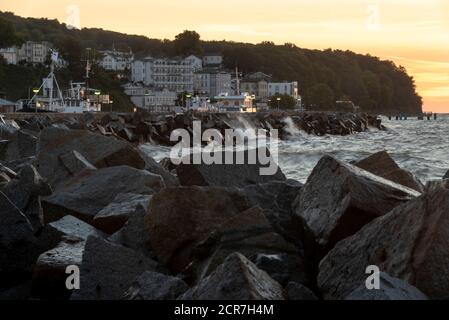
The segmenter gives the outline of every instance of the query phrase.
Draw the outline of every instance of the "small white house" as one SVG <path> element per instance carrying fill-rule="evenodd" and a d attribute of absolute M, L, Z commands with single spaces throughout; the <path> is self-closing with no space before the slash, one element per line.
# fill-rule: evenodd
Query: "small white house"
<path fill-rule="evenodd" d="M 194 55 L 189 55 L 185 60 L 190 62 L 195 71 L 201 70 L 203 66 L 203 60 Z"/>
<path fill-rule="evenodd" d="M 133 54 L 130 52 L 121 52 L 113 50 L 114 51 L 102 51 L 103 57 L 98 64 L 104 69 L 110 71 L 124 71 L 130 68 L 134 58 Z"/>
<path fill-rule="evenodd" d="M 19 51 L 16 47 L 12 47 L 10 48 L 6 48 L 0 49 L 0 56 L 1 56 L 6 60 L 7 64 L 17 65 L 18 61 L 18 51 Z"/>
<path fill-rule="evenodd" d="M 207 55 L 203 56 L 203 65 L 204 67 L 211 66 L 221 66 L 223 63 L 223 56 L 218 54 L 209 54 L 211 55 Z"/>

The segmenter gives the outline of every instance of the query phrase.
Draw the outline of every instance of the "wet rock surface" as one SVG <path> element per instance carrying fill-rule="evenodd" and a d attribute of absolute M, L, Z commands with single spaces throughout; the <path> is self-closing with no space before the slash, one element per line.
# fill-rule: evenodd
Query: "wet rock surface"
<path fill-rule="evenodd" d="M 280 284 L 268 276 L 265 272 L 260 270 L 250 261 L 242 255 L 238 253 L 233 253 L 209 276 L 205 278 L 195 287 L 191 289 L 179 298 L 181 300 L 284 300 L 283 290 Z"/>
<path fill-rule="evenodd" d="M 175 300 L 189 289 L 188 285 L 182 280 L 176 277 L 166 275 L 154 272 L 147 271 L 136 279 L 133 283 L 132 287 L 127 291 L 124 298 L 128 300 Z"/>
<path fill-rule="evenodd" d="M 55 221 L 65 215 L 70 214 L 91 224 L 95 217 L 103 208 L 111 203 L 120 193 L 131 193 L 151 195 L 163 188 L 164 184 L 161 177 L 144 170 L 138 170 L 134 168 L 126 166 L 113 167 L 105 168 L 91 172 L 87 175 L 76 178 L 67 183 L 65 187 L 55 192 L 43 201 L 44 209 L 45 221 L 50 222 Z"/>
<path fill-rule="evenodd" d="M 354 234 L 369 222 L 388 213 L 397 206 L 407 202 L 420 195 L 420 193 L 374 175 L 368 172 L 344 163 L 329 156 L 325 156 L 319 162 L 313 171 L 295 203 L 296 214 L 303 218 L 314 234 L 319 244 L 326 251 L 330 249 L 338 242 Z"/>
<path fill-rule="evenodd" d="M 193 121 L 202 120 L 202 129 L 215 128 L 221 133 L 242 123 L 235 115 L 217 114 L 152 115 L 138 113 L 61 117 L 40 115 L 1 124 L 0 169 L 0 299 L 103 300 L 245 299 L 254 300 L 315 300 L 319 299 L 398 300 L 449 299 L 448 250 L 449 180 L 434 181 L 425 187 L 409 173 L 401 169 L 386 152 L 381 152 L 351 165 L 326 156 L 318 164 L 305 185 L 285 178 L 281 171 L 270 177 L 260 175 L 259 166 L 244 165 L 240 167 L 201 166 L 179 167 L 167 160 L 159 164 L 146 153 L 143 142 L 171 146 L 170 132 L 179 128 L 191 130 Z M 280 113 L 251 115 L 243 117 L 253 129 L 278 129 L 281 139 L 287 139 L 293 130 L 300 129 L 316 135 L 332 134 L 343 135 L 383 128 L 378 118 L 361 114 L 309 113 L 290 115 Z M 65 286 L 67 265 L 80 267 L 81 290 L 69 291 Z M 381 290 L 366 291 L 367 266 L 379 267 Z"/>
<path fill-rule="evenodd" d="M 424 186 L 413 174 L 405 170 L 401 169 L 386 151 L 381 151 L 355 163 L 355 167 L 356 166 L 386 179 L 405 186 L 415 190 L 419 192 L 423 192 Z"/>
<path fill-rule="evenodd" d="M 266 183 L 272 181 L 285 181 L 286 177 L 268 153 L 266 147 L 243 152 L 235 152 L 229 151 L 221 152 L 217 152 L 217 158 L 221 164 L 180 164 L 176 169 L 181 185 L 186 186 L 203 186 L 226 187 L 243 187 L 249 185 L 261 183 Z M 269 169 L 270 164 L 274 166 L 269 175 L 262 172 Z M 261 153 L 266 158 L 262 162 L 258 160 Z M 226 159 L 235 159 L 230 162 L 235 164 L 227 164 Z M 256 164 L 248 164 L 251 157 Z"/>
<path fill-rule="evenodd" d="M 84 252 L 80 269 L 80 285 L 81 289 L 74 292 L 71 298 L 73 300 L 117 300 L 122 298 L 127 290 L 130 288 L 134 279 L 146 271 L 160 271 L 160 267 L 158 263 L 130 249 L 109 242 L 103 239 L 94 236 L 90 236 L 85 245 Z"/>
<path fill-rule="evenodd" d="M 385 273 L 381 273 L 380 278 L 379 289 L 367 289 L 366 284 L 363 285 L 351 293 L 345 300 L 391 300 L 395 301 L 402 300 L 428 300 L 428 298 L 421 292 L 417 289 L 406 282 L 397 278 L 392 277 Z"/>
<path fill-rule="evenodd" d="M 367 277 L 365 273 L 367 266 L 374 265 L 384 272 L 392 276 L 406 281 L 417 288 L 431 299 L 447 299 L 449 282 L 447 253 L 447 230 L 449 207 L 449 187 L 447 180 L 441 183 L 433 185 L 424 195 L 396 208 L 386 215 L 372 222 L 355 235 L 340 242 L 335 247 L 320 263 L 320 272 L 318 278 L 318 284 L 323 295 L 328 299 L 343 299 L 363 284 Z"/>

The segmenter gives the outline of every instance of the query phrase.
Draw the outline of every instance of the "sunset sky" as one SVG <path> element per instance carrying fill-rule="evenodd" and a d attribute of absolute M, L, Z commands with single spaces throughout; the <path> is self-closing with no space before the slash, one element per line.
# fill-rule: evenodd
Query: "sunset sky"
<path fill-rule="evenodd" d="M 62 22 L 80 21 L 80 27 L 96 27 L 133 34 L 140 34 L 155 38 L 166 38 L 173 39 L 175 35 L 186 29 L 195 30 L 206 40 L 230 40 L 256 43 L 267 40 L 280 44 L 290 42 L 305 48 L 317 48 L 349 49 L 361 53 L 369 53 L 386 59 L 390 59 L 406 67 L 409 72 L 416 80 L 419 92 L 424 98 L 424 110 L 449 113 L 449 0 L 241 0 L 214 1 L 210 0 L 101 0 L 0 0 L 0 10 L 13 12 L 21 16 L 56 18 Z"/>

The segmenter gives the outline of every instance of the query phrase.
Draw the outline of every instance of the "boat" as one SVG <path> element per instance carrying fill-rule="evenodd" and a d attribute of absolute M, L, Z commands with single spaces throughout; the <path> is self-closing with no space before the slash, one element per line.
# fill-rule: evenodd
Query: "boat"
<path fill-rule="evenodd" d="M 52 50 L 51 57 L 51 70 L 48 76 L 43 79 L 41 86 L 37 89 L 33 90 L 34 96 L 28 100 L 22 101 L 22 111 L 44 112 L 67 113 L 101 112 L 102 104 L 109 104 L 109 95 L 102 95 L 99 89 L 89 88 L 86 82 L 70 82 L 70 88 L 63 93 L 60 88 L 54 72 L 59 56 L 58 52 Z M 87 60 L 86 69 L 86 79 L 88 79 L 91 66 Z"/>

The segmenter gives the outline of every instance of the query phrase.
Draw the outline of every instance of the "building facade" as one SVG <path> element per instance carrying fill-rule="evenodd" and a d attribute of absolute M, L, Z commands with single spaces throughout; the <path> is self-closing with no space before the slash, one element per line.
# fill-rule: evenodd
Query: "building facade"
<path fill-rule="evenodd" d="M 257 110 L 253 105 L 253 100 L 251 96 L 247 94 L 235 96 L 227 96 L 221 95 L 214 98 L 217 101 L 215 105 L 219 112 L 256 112 Z"/>
<path fill-rule="evenodd" d="M 269 96 L 269 84 L 271 80 L 271 76 L 261 72 L 254 72 L 256 73 L 249 74 L 242 80 L 240 82 L 240 92 L 246 92 L 251 95 L 255 95 L 257 99 L 266 100 Z"/>
<path fill-rule="evenodd" d="M 18 49 L 14 47 L 10 47 L 12 48 L 8 48 L 0 49 L 0 56 L 2 56 L 8 64 L 17 65 L 18 61 Z"/>
<path fill-rule="evenodd" d="M 292 96 L 296 101 L 299 97 L 299 93 L 298 82 L 294 81 L 296 82 L 289 82 L 273 83 L 269 83 L 268 86 L 268 92 L 269 96 L 282 95 L 287 95 Z"/>
<path fill-rule="evenodd" d="M 23 61 L 27 63 L 36 64 L 44 64 L 49 56 L 52 49 L 52 44 L 45 41 L 42 42 L 26 41 L 18 51 L 17 63 Z"/>
<path fill-rule="evenodd" d="M 208 55 L 204 55 L 203 58 L 203 67 L 217 66 L 221 66 L 223 63 L 223 56 L 219 54 L 210 54 Z"/>
<path fill-rule="evenodd" d="M 194 74 L 194 92 L 200 95 L 212 97 L 220 95 L 229 95 L 233 94 L 232 85 L 232 75 L 228 72 L 217 69 L 202 69 L 204 70 L 198 71 Z"/>
<path fill-rule="evenodd" d="M 160 58 L 156 59 L 149 57 L 148 58 L 133 61 L 131 68 L 131 80 L 136 83 L 141 82 L 146 86 L 151 86 L 160 90 L 166 89 L 166 90 L 180 93 L 185 91 L 193 94 L 194 66 L 191 59 L 174 59 Z"/>
<path fill-rule="evenodd" d="M 194 55 L 191 55 L 185 59 L 190 62 L 194 69 L 194 71 L 197 71 L 202 69 L 203 67 L 203 60 Z"/>
<path fill-rule="evenodd" d="M 104 69 L 110 71 L 117 71 L 122 72 L 130 68 L 132 63 L 134 59 L 132 52 L 122 52 L 113 50 L 111 51 L 102 51 L 100 52 L 103 56 L 101 60 L 99 61 L 99 65 Z"/>
<path fill-rule="evenodd" d="M 124 92 L 128 95 L 135 106 L 152 112 L 169 111 L 176 106 L 177 94 L 176 92 L 170 91 L 165 89 L 163 90 L 159 90 L 139 85 L 127 84 L 129 85 L 124 86 Z"/>

